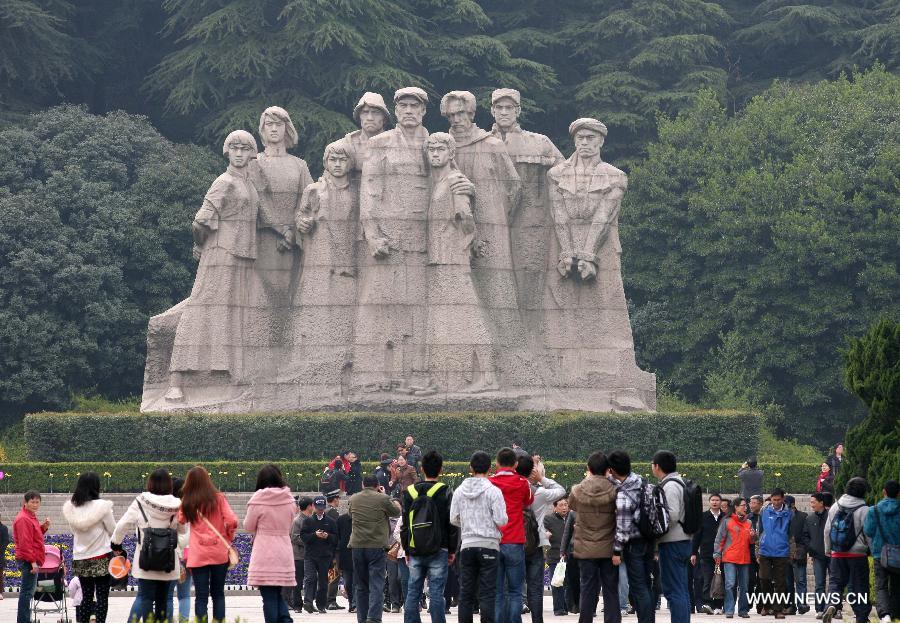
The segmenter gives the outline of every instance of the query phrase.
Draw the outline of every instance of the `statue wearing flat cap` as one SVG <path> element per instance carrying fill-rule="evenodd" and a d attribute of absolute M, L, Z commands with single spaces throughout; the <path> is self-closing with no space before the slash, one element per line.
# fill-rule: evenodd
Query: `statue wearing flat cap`
<path fill-rule="evenodd" d="M 575 143 L 575 154 L 547 172 L 555 233 L 556 271 L 548 275 L 545 289 L 543 338 L 551 360 L 559 363 L 551 369 L 556 377 L 550 381 L 556 386 L 601 389 L 612 393 L 611 403 L 615 408 L 630 409 L 647 408 L 646 397 L 656 391 L 653 375 L 641 371 L 636 367 L 633 340 L 621 274 L 618 214 L 627 186 L 626 173 L 601 160 L 600 151 L 607 134 L 606 126 L 594 118 L 581 118 L 570 124 L 569 132 Z"/>
<path fill-rule="evenodd" d="M 550 243 L 551 225 L 547 173 L 550 168 L 564 160 L 562 154 L 547 136 L 522 129 L 518 121 L 521 110 L 521 97 L 519 91 L 511 88 L 502 88 L 493 91 L 491 112 L 495 121 L 491 134 L 502 140 L 513 162 L 522 184 L 520 200 L 510 217 L 511 248 L 520 306 L 524 320 L 531 331 L 535 331 L 540 320 L 540 311 Z"/>
<path fill-rule="evenodd" d="M 382 96 L 377 93 L 365 92 L 353 110 L 353 118 L 360 127 L 360 129 L 347 134 L 343 139 L 347 144 L 346 148 L 350 151 L 354 166 L 353 176 L 354 180 L 358 180 L 364 163 L 368 156 L 368 140 L 372 137 L 382 133 L 389 126 L 390 114 Z"/>

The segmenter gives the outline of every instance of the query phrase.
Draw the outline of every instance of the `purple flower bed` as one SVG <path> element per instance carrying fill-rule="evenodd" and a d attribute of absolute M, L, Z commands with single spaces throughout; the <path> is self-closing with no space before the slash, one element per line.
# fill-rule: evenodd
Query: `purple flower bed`
<path fill-rule="evenodd" d="M 236 534 L 234 545 L 240 556 L 240 563 L 226 575 L 226 585 L 246 585 L 248 568 L 252 544 L 252 538 L 250 534 Z M 60 547 L 65 562 L 67 582 L 72 576 L 72 547 L 73 537 L 69 534 L 53 534 L 45 537 L 45 544 Z M 15 545 L 11 543 L 5 553 L 3 569 L 5 574 L 5 586 L 18 588 L 21 583 L 21 574 L 18 569 L 15 557 Z M 137 538 L 132 535 L 126 537 L 122 543 L 132 561 Z M 136 586 L 137 582 L 133 577 L 129 577 L 129 586 Z"/>

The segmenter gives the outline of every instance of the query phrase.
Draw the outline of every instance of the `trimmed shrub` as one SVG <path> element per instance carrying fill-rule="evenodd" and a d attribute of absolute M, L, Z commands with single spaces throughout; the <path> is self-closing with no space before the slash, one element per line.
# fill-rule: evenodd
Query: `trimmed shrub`
<path fill-rule="evenodd" d="M 313 457 L 332 457 L 341 449 L 355 449 L 361 457 L 375 459 L 382 451 L 393 452 L 407 434 L 412 434 L 423 449 L 437 448 L 449 459 L 468 459 L 473 451 L 481 449 L 491 451 L 513 441 L 548 458 L 580 460 L 598 448 L 625 448 L 635 457 L 650 458 L 659 447 L 671 448 L 684 460 L 743 460 L 757 452 L 760 422 L 758 414 L 729 411 L 699 411 L 687 413 L 642 413 L 632 414 L 557 412 L 544 414 L 530 412 L 472 413 L 308 413 L 224 415 L 216 414 L 44 413 L 28 415 L 24 423 L 29 460 L 48 461 L 98 460 L 115 461 L 154 460 L 298 460 Z"/>
<path fill-rule="evenodd" d="M 208 470 L 217 486 L 226 491 L 251 491 L 255 485 L 256 473 L 265 461 L 243 462 L 233 461 L 199 462 L 95 462 L 38 463 L 12 463 L 0 465 L 6 476 L 0 483 L 0 491 L 13 493 L 34 489 L 44 492 L 68 492 L 72 490 L 79 474 L 90 469 L 100 474 L 104 490 L 111 492 L 136 492 L 144 489 L 147 474 L 158 467 L 167 467 L 174 475 L 182 475 L 198 463 Z M 739 462 L 679 462 L 679 470 L 709 492 L 738 493 L 740 485 L 735 475 L 739 467 Z M 787 464 L 760 464 L 765 473 L 764 486 L 767 490 L 779 486 L 793 493 L 811 493 L 814 489 L 819 463 L 791 463 Z M 318 489 L 319 476 L 326 463 L 323 459 L 300 461 L 277 461 L 294 491 L 310 491 Z M 580 481 L 586 468 L 583 461 L 546 461 L 547 475 L 567 487 Z M 453 487 L 468 476 L 468 461 L 449 461 L 444 464 L 444 480 Z M 634 470 L 649 478 L 649 460 L 635 461 Z M 363 462 L 363 472 L 367 473 L 374 469 L 377 462 Z"/>

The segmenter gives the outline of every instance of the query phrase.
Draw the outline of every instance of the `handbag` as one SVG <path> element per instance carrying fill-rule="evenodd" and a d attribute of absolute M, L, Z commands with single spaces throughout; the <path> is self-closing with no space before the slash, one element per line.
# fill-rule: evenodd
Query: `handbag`
<path fill-rule="evenodd" d="M 136 500 L 137 505 L 147 526 L 141 529 L 137 533 L 140 550 L 139 566 L 142 570 L 168 573 L 176 569 L 177 530 L 170 528 L 150 528 L 149 520 L 140 502 Z M 170 525 L 174 518 L 174 514 L 170 519 Z"/>
<path fill-rule="evenodd" d="M 716 563 L 713 576 L 711 582 L 709 591 L 711 599 L 715 600 L 720 599 L 724 599 L 725 594 L 724 587 L 724 580 L 719 563 Z"/>
<path fill-rule="evenodd" d="M 556 566 L 551 580 L 551 586 L 557 588 L 564 586 L 567 565 L 566 561 L 559 561 Z"/>
<path fill-rule="evenodd" d="M 900 573 L 900 545 L 888 543 L 881 525 L 877 507 L 876 505 L 874 509 L 877 530 L 882 534 L 883 545 L 880 554 L 880 562 L 882 567 L 888 571 L 894 573 Z"/>
<path fill-rule="evenodd" d="M 225 539 L 204 515 L 200 513 L 200 517 L 225 546 L 228 551 L 228 570 L 233 569 L 240 561 L 240 556 L 236 549 L 229 543 Z"/>

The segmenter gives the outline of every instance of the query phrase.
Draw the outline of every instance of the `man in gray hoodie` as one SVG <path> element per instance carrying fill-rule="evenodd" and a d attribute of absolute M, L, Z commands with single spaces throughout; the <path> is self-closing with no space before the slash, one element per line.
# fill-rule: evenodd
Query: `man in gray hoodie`
<path fill-rule="evenodd" d="M 658 479 L 665 495 L 670 517 L 669 529 L 658 541 L 659 559 L 662 585 L 669 607 L 672 623 L 690 623 L 691 605 L 688 584 L 688 567 L 690 563 L 691 547 L 690 535 L 686 534 L 681 524 L 685 514 L 683 500 L 684 484 L 681 476 L 677 471 L 676 457 L 672 452 L 661 450 L 654 455 L 651 466 L 652 472 Z"/>
<path fill-rule="evenodd" d="M 451 502 L 450 522 L 460 528 L 460 550 L 459 559 L 460 587 L 458 617 L 459 623 L 472 623 L 476 596 L 478 596 L 481 619 L 482 623 L 493 623 L 494 619 L 497 563 L 501 534 L 500 527 L 508 522 L 505 502 L 501 491 L 487 478 L 491 465 L 491 458 L 487 453 L 479 451 L 473 454 L 470 463 L 471 477 L 466 479 L 455 492 Z"/>
<path fill-rule="evenodd" d="M 868 483 L 862 477 L 854 477 L 849 480 L 845 488 L 845 494 L 830 508 L 824 529 L 825 554 L 831 557 L 829 572 L 828 605 L 822 617 L 823 623 L 829 623 L 840 608 L 842 600 L 841 595 L 846 587 L 847 598 L 858 623 L 864 623 L 868 620 L 872 607 L 868 600 L 869 590 L 869 573 L 868 560 L 869 540 L 864 531 L 864 524 L 869 510 L 864 498 L 868 489 Z M 833 540 L 837 536 L 841 537 L 840 542 Z M 835 525 L 835 534 L 831 533 Z"/>

